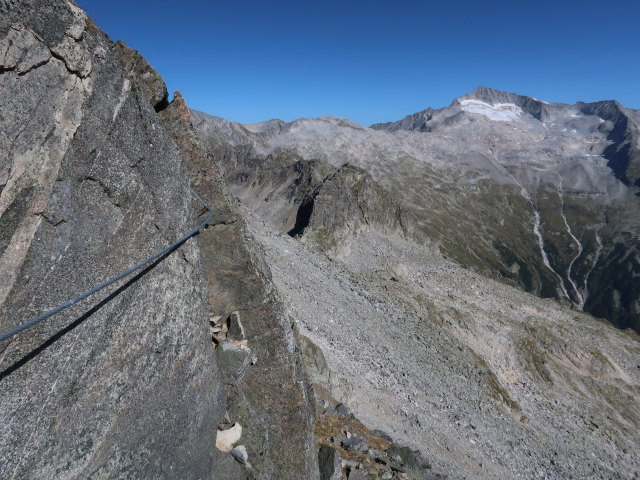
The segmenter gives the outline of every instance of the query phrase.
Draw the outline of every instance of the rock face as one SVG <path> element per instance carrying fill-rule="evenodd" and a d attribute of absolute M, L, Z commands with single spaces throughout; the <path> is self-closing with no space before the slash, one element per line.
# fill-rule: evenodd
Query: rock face
<path fill-rule="evenodd" d="M 188 108 L 177 92 L 174 100 L 160 115 L 179 145 L 183 149 L 193 185 L 213 208 L 215 213 L 213 224 L 200 238 L 209 291 L 209 308 L 213 315 L 228 320 L 227 338 L 217 346 L 217 353 L 223 372 L 229 416 L 243 426 L 241 442 L 248 459 L 248 470 L 225 471 L 223 478 L 289 479 L 317 477 L 317 455 L 313 435 L 314 422 L 313 400 L 308 391 L 306 379 L 293 336 L 292 327 L 271 280 L 271 274 L 262 252 L 228 194 L 216 159 L 205 151 L 192 127 Z"/>
<path fill-rule="evenodd" d="M 339 169 L 333 174 L 325 178 L 320 185 L 304 198 L 297 212 L 295 225 L 288 233 L 292 236 L 306 235 L 324 249 L 338 248 L 351 237 L 369 226 L 373 227 L 380 231 L 388 231 L 402 233 L 403 223 L 402 219 L 403 215 L 400 205 L 389 192 L 372 179 L 364 170 L 347 164 Z"/>
<path fill-rule="evenodd" d="M 154 111 L 146 86 L 128 76 L 128 67 L 119 60 L 114 45 L 71 1 L 0 1 L 0 152 L 0 330 L 4 331 L 80 293 L 151 255 L 193 228 L 197 220 L 180 151 Z M 210 478 L 217 427 L 226 406 L 209 334 L 206 282 L 197 239 L 191 239 L 176 251 L 146 269 L 0 345 L 0 470 L 3 478 L 50 479 L 85 478 Z"/>
<path fill-rule="evenodd" d="M 291 218 L 309 218 L 310 198 L 325 179 L 315 177 L 310 183 L 298 172 L 320 172 L 314 165 L 328 164 L 325 180 L 347 164 L 361 169 L 385 192 L 375 196 L 388 211 L 375 215 L 382 220 L 396 218 L 404 235 L 418 242 L 433 241 L 446 256 L 468 267 L 542 297 L 550 297 L 608 320 L 618 327 L 640 329 L 640 281 L 638 157 L 640 114 L 611 101 L 571 105 L 553 104 L 532 98 L 482 87 L 443 108 L 424 110 L 401 120 L 366 128 L 340 118 L 300 119 L 287 124 L 273 120 L 255 125 L 240 125 L 194 111 L 195 125 L 210 151 L 227 151 L 226 174 L 231 190 L 251 208 L 286 233 L 292 229 Z M 328 208 L 334 216 L 349 212 L 343 197 Z M 355 218 L 341 224 L 356 233 L 363 224 Z M 344 186 L 353 211 L 357 209 L 358 199 Z M 307 238 L 316 237 L 317 231 L 309 227 Z M 285 167 L 281 161 L 296 158 Z"/>
<path fill-rule="evenodd" d="M 148 62 L 144 59 L 140 53 L 130 48 L 120 39 L 114 46 L 121 61 L 124 70 L 128 77 L 134 77 L 143 90 L 145 94 L 156 111 L 160 111 L 167 107 L 168 103 L 168 92 L 164 80 Z"/>

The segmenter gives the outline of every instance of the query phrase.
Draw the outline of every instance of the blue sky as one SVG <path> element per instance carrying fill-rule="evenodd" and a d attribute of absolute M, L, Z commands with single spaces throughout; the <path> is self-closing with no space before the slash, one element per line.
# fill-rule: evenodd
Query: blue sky
<path fill-rule="evenodd" d="M 113 40 L 121 39 L 142 53 L 164 78 L 170 91 L 180 90 L 191 107 L 232 120 L 248 123 L 275 118 L 286 120 L 327 115 L 346 117 L 363 124 L 395 120 L 428 107 L 440 107 L 481 85 L 533 96 L 549 101 L 571 102 L 616 99 L 629 108 L 640 108 L 640 2 L 636 0 L 565 0 L 528 2 L 508 1 L 362 1 L 358 0 L 288 1 L 167 1 L 77 0 L 79 4 Z"/>

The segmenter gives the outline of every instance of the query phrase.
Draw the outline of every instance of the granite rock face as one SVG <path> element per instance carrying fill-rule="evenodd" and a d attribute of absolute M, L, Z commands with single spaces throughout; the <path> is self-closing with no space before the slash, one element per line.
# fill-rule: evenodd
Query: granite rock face
<path fill-rule="evenodd" d="M 177 239 L 196 225 L 195 207 L 181 153 L 151 106 L 148 87 L 132 78 L 116 54 L 117 47 L 70 1 L 0 1 L 0 159 L 0 330 L 5 331 L 121 272 Z M 200 252 L 195 237 L 157 263 L 34 327 L 0 344 L 0 471 L 3 478 L 48 479 L 89 478 L 207 478 L 211 476 L 216 427 L 225 411 L 223 388 L 209 336 L 206 282 Z"/>

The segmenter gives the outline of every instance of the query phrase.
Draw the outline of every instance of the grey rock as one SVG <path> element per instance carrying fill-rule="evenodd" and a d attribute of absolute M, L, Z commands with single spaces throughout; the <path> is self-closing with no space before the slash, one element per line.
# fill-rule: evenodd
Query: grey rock
<path fill-rule="evenodd" d="M 237 461 L 228 453 L 215 450 L 214 453 L 214 465 L 213 474 L 210 478 L 213 480 L 249 480 L 255 477 L 251 476 L 251 471 Z"/>
<path fill-rule="evenodd" d="M 369 476 L 361 470 L 357 469 L 352 469 L 354 470 L 351 470 L 348 476 L 348 480 L 366 480 L 372 478 Z"/>
<path fill-rule="evenodd" d="M 387 455 L 399 461 L 401 466 L 409 468 L 426 468 L 425 463 L 421 458 L 420 452 L 404 446 L 392 445 L 386 452 Z"/>
<path fill-rule="evenodd" d="M 251 353 L 248 349 L 235 346 L 223 341 L 220 344 L 216 350 L 216 355 L 218 366 L 223 374 L 234 381 L 240 380 L 244 375 L 246 370 L 249 366 L 251 361 Z"/>
<path fill-rule="evenodd" d="M 296 344 L 299 348 L 306 373 L 311 383 L 321 385 L 326 389 L 334 399 L 345 401 L 349 397 L 350 383 L 340 381 L 335 372 L 329 368 L 327 364 L 321 349 L 308 338 L 296 331 L 295 336 Z M 327 411 L 336 411 L 331 405 L 327 405 Z"/>
<path fill-rule="evenodd" d="M 168 92 L 164 80 L 139 52 L 130 48 L 121 39 L 114 44 L 114 50 L 120 59 L 123 68 L 127 75 L 136 79 L 138 84 L 142 87 L 143 91 L 153 108 L 157 111 L 164 109 L 168 104 Z"/>
<path fill-rule="evenodd" d="M 313 478 L 317 473 L 317 453 L 313 436 L 314 428 L 314 408 L 306 379 L 295 344 L 288 317 L 272 283 L 270 270 L 264 259 L 262 250 L 247 228 L 227 190 L 218 160 L 206 152 L 193 129 L 190 112 L 180 93 L 176 92 L 170 105 L 158 114 L 182 151 L 192 184 L 212 208 L 214 213 L 211 226 L 198 237 L 202 251 L 205 270 L 209 287 L 209 310 L 225 318 L 234 311 L 242 312 L 242 327 L 253 357 L 260 360 L 246 369 L 242 379 L 236 382 L 232 377 L 225 378 L 228 410 L 232 418 L 243 426 L 242 442 L 250 452 L 261 452 L 251 459 L 252 471 L 257 478 Z"/>
<path fill-rule="evenodd" d="M 73 297 L 151 255 L 193 228 L 195 220 L 183 157 L 135 82 L 127 77 L 113 51 L 113 44 L 71 1 L 42 1 L 0 2 L 0 95 L 3 99 L 0 121 L 0 172 L 10 171 L 0 192 L 0 327 L 3 331 Z M 207 478 L 211 475 L 216 427 L 225 409 L 223 390 L 207 328 L 208 309 L 206 282 L 197 240 L 191 239 L 166 258 L 0 345 L 0 471 L 18 478 L 176 478 Z"/>
<path fill-rule="evenodd" d="M 351 437 L 341 442 L 341 446 L 346 450 L 362 451 L 366 451 L 369 447 L 367 443 L 363 439 L 355 437 Z"/>
<path fill-rule="evenodd" d="M 235 460 L 244 465 L 248 465 L 248 454 L 245 446 L 243 445 L 239 445 L 231 450 L 231 455 Z"/>
<path fill-rule="evenodd" d="M 341 480 L 342 476 L 342 465 L 340 457 L 336 450 L 323 444 L 318 450 L 318 454 L 319 476 L 320 480 Z"/>
<path fill-rule="evenodd" d="M 240 316 L 239 312 L 232 312 L 228 318 L 229 325 L 228 329 L 227 337 L 239 341 L 246 340 L 244 329 L 240 320 Z"/>
<path fill-rule="evenodd" d="M 341 404 L 336 405 L 335 409 L 337 413 L 344 416 L 348 416 L 349 414 L 350 413 L 348 408 L 343 403 L 339 403 Z"/>

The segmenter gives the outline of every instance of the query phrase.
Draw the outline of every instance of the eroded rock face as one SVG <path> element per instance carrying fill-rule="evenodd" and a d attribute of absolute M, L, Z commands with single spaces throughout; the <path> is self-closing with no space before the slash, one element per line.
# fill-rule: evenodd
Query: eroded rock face
<path fill-rule="evenodd" d="M 149 256 L 190 230 L 197 223 L 181 154 L 150 105 L 143 86 L 128 77 L 110 42 L 72 2 L 0 1 L 0 163 L 0 330 L 4 331 L 80 293 Z M 147 270 L 104 291 L 0 345 L 0 469 L 4 478 L 177 478 L 206 478 L 211 474 L 216 427 L 224 411 L 224 396 L 209 338 L 206 284 L 197 240 L 193 239 Z"/>

